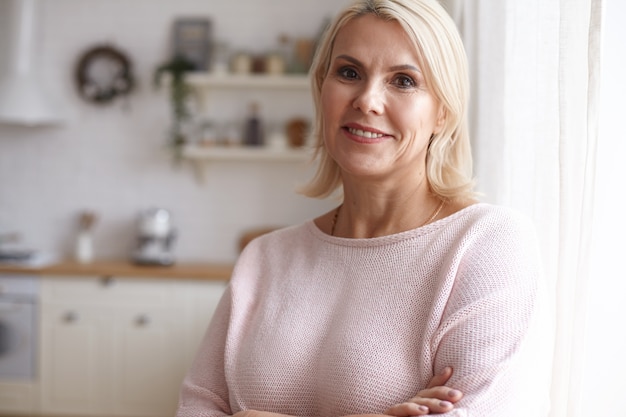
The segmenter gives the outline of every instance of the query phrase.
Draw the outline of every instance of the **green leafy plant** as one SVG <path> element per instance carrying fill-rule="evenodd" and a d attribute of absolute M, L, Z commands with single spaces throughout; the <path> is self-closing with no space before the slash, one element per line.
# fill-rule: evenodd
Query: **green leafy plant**
<path fill-rule="evenodd" d="M 190 86 L 186 83 L 185 78 L 186 73 L 194 69 L 194 64 L 182 57 L 176 56 L 171 60 L 160 65 L 156 69 L 154 75 L 154 84 L 156 88 L 160 87 L 165 74 L 169 74 L 169 85 L 170 101 L 172 113 L 172 123 L 169 144 L 174 153 L 175 161 L 179 161 L 181 157 L 182 149 L 187 140 L 184 130 L 184 125 L 189 119 L 191 115 L 188 106 L 188 99 L 192 91 Z"/>

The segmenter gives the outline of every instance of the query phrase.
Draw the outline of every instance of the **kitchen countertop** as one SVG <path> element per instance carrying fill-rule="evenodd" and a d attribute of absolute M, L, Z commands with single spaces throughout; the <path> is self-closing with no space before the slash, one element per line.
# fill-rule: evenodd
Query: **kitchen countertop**
<path fill-rule="evenodd" d="M 150 266 L 138 265 L 122 260 L 99 260 L 86 264 L 82 264 L 72 261 L 65 261 L 41 267 L 25 267 L 8 264 L 0 264 L 0 273 L 21 274 L 29 274 L 57 276 L 109 276 L 122 277 L 145 278 L 184 279 L 215 281 L 225 281 L 229 279 L 233 268 L 233 264 L 185 263 L 178 263 L 171 266 Z"/>

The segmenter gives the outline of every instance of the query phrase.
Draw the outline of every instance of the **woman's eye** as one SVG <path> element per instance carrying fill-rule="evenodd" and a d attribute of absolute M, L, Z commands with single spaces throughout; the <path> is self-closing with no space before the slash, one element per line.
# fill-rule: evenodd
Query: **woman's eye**
<path fill-rule="evenodd" d="M 358 78 L 358 74 L 353 68 L 349 67 L 344 67 L 339 69 L 339 75 L 344 78 L 347 79 L 351 80 L 356 79 Z"/>
<path fill-rule="evenodd" d="M 411 88 L 416 86 L 417 85 L 415 81 L 410 77 L 405 75 L 400 75 L 395 78 L 394 82 L 398 87 L 405 88 Z"/>

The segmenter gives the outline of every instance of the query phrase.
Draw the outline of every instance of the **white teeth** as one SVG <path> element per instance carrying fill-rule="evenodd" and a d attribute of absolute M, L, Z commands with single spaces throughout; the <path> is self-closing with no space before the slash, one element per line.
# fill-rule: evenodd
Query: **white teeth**
<path fill-rule="evenodd" d="M 371 139 L 379 138 L 385 136 L 382 134 L 365 131 L 360 129 L 348 128 L 348 131 L 352 134 L 359 136 L 360 136 Z"/>

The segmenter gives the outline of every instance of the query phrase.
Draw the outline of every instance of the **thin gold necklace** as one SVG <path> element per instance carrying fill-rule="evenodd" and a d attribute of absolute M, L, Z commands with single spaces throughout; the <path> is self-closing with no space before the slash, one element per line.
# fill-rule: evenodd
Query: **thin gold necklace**
<path fill-rule="evenodd" d="M 331 232 L 331 236 L 334 236 L 335 234 L 335 230 L 339 213 L 342 206 L 342 204 L 336 208 L 333 219 L 332 218 Z"/>
<path fill-rule="evenodd" d="M 442 209 L 445 204 L 445 200 L 442 199 L 437 207 L 430 217 L 423 223 L 418 227 L 422 227 L 432 222 L 440 213 Z M 331 236 L 335 236 L 335 231 L 338 218 L 341 209 L 343 205 L 341 203 L 336 209 L 332 220 L 331 229 Z"/>
<path fill-rule="evenodd" d="M 430 223 L 435 220 L 437 216 L 438 216 L 442 209 L 445 204 L 445 200 L 441 199 L 440 203 L 436 209 L 430 217 L 422 224 L 418 227 L 422 227 Z"/>

